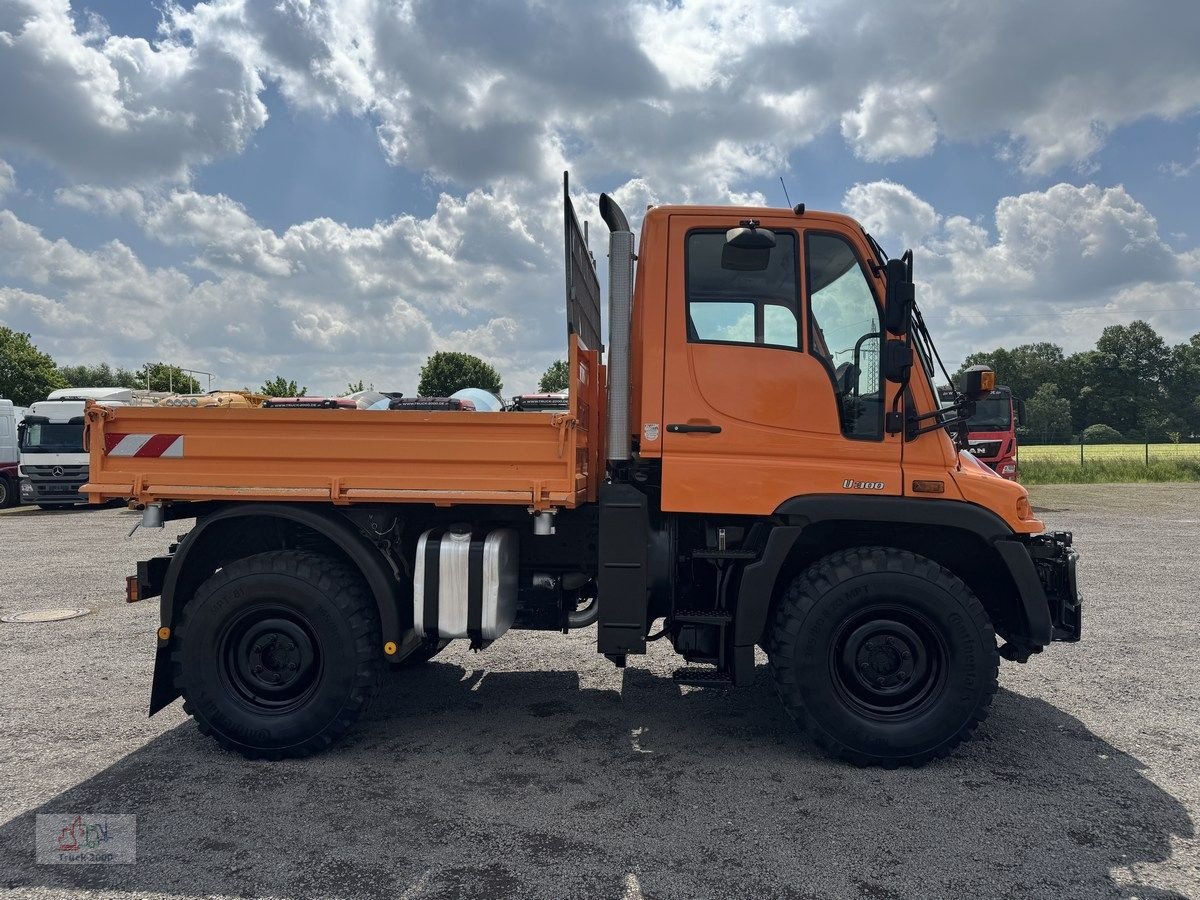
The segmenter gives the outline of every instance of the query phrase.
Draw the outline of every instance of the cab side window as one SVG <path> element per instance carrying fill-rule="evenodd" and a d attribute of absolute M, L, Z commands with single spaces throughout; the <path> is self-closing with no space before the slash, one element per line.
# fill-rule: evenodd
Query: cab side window
<path fill-rule="evenodd" d="M 809 326 L 809 352 L 822 361 L 830 376 L 831 387 L 836 396 L 843 434 L 851 438 L 880 440 L 883 435 L 883 393 L 880 372 L 880 311 L 863 266 L 849 241 L 835 234 L 808 233 L 805 238 Z"/>
<path fill-rule="evenodd" d="M 726 235 L 725 231 L 695 231 L 688 234 L 686 246 L 687 272 L 686 281 L 688 341 L 694 343 L 732 343 L 791 349 L 799 349 L 797 238 L 792 232 L 776 232 L 774 245 L 764 259 L 763 268 L 730 268 L 728 259 L 723 259 Z"/>

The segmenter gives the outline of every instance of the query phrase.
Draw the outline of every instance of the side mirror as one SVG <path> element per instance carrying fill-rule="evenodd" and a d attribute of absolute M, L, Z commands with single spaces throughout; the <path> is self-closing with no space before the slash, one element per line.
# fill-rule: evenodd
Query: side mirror
<path fill-rule="evenodd" d="M 996 379 L 995 372 L 989 367 L 985 365 L 975 365 L 965 371 L 962 379 L 963 393 L 969 401 L 978 401 L 995 389 Z"/>
<path fill-rule="evenodd" d="M 22 421 L 17 426 L 17 442 L 19 450 L 23 450 L 25 443 L 25 437 L 28 426 Z"/>
<path fill-rule="evenodd" d="M 886 282 L 884 318 L 886 330 L 892 334 L 903 337 L 908 333 L 915 300 L 915 293 L 911 273 L 911 251 L 901 258 L 889 260 L 886 265 Z"/>
<path fill-rule="evenodd" d="M 761 271 L 766 269 L 770 260 L 770 252 L 776 245 L 776 237 L 770 230 L 759 228 L 752 224 L 745 224 L 727 231 L 725 244 L 722 249 L 721 268 L 736 271 Z"/>
<path fill-rule="evenodd" d="M 1025 401 L 1020 399 L 1015 400 L 1017 423 L 1023 427 L 1026 423 L 1026 410 Z"/>

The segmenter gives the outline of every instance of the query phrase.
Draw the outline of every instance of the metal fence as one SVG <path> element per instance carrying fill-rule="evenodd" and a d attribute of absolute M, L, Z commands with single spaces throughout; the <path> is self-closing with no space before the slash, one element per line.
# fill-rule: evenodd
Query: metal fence
<path fill-rule="evenodd" d="M 1050 462 L 1084 464 L 1091 462 L 1110 462 L 1141 463 L 1148 466 L 1156 462 L 1200 462 L 1200 443 L 1148 442 L 1136 443 L 1089 443 L 1049 445 L 1020 444 L 1018 452 L 1019 459 L 1024 462 Z"/>

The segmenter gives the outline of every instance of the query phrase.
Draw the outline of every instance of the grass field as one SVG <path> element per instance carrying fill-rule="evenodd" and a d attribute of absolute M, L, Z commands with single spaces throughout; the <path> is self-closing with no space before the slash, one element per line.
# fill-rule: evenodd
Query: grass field
<path fill-rule="evenodd" d="M 1021 481 L 1030 484 L 1131 482 L 1200 481 L 1200 444 L 1104 444 L 1086 445 L 1081 449 L 1079 445 L 1026 445 L 1019 449 L 1019 468 Z"/>

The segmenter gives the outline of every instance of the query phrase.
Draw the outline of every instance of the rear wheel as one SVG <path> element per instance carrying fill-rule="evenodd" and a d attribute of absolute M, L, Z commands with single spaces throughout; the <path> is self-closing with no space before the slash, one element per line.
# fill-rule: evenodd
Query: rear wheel
<path fill-rule="evenodd" d="M 175 634 L 172 661 L 176 684 L 185 699 L 184 710 L 195 718 L 201 731 L 215 738 L 222 746 L 252 758 L 302 757 L 329 747 L 355 723 L 377 692 L 383 668 L 380 627 L 376 607 L 359 574 L 336 560 L 315 554 L 281 551 L 253 555 L 226 566 L 203 583 L 183 612 Z"/>
<path fill-rule="evenodd" d="M 825 751 L 860 765 L 920 765 L 951 752 L 984 718 L 997 686 L 998 658 L 993 628 L 979 600 L 958 577 L 931 560 L 893 548 L 869 547 L 837 552 L 821 560 L 794 580 L 776 607 L 768 642 L 769 661 L 778 693 L 789 712 Z"/>
<path fill-rule="evenodd" d="M 0 476 L 0 508 L 6 508 L 14 505 L 17 501 L 17 493 L 11 481 L 6 477 Z"/>

